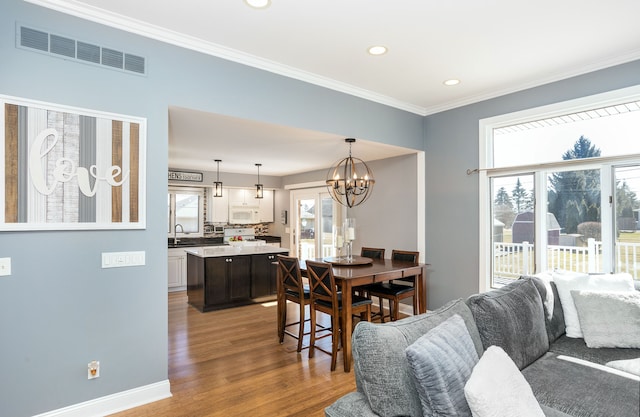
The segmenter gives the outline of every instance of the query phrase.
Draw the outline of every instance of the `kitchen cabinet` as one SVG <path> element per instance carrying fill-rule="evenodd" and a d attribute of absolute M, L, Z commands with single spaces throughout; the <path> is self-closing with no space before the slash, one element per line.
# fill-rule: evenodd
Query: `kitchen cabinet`
<path fill-rule="evenodd" d="M 208 193 L 207 211 L 206 218 L 208 222 L 213 223 L 228 223 L 229 215 L 229 192 L 232 190 L 224 189 L 222 197 L 213 197 L 213 193 L 212 191 Z"/>
<path fill-rule="evenodd" d="M 229 193 L 229 205 L 236 207 L 257 207 L 260 200 L 255 198 L 256 189 L 231 188 L 228 189 Z"/>
<path fill-rule="evenodd" d="M 187 285 L 189 303 L 201 311 L 208 311 L 251 303 L 251 256 L 239 256 L 199 257 L 188 253 L 188 287 Z"/>
<path fill-rule="evenodd" d="M 255 189 L 228 189 L 229 198 L 228 203 L 229 211 L 240 208 L 254 208 L 258 211 L 254 222 L 261 223 L 265 223 L 274 222 L 274 190 L 263 190 L 263 199 L 255 199 Z"/>
<path fill-rule="evenodd" d="M 168 291 L 178 291 L 186 289 L 187 281 L 187 255 L 183 248 L 168 248 Z"/>
<path fill-rule="evenodd" d="M 287 254 L 288 250 L 261 245 L 238 248 L 228 247 L 211 248 L 205 247 L 187 251 L 187 288 L 188 302 L 202 312 L 222 309 L 260 302 L 264 302 L 264 296 L 274 299 L 277 289 L 277 268 L 271 264 L 277 260 L 277 254 Z"/>
<path fill-rule="evenodd" d="M 274 222 L 274 190 L 263 190 L 263 199 L 259 203 L 258 215 L 260 223 L 267 223 Z"/>
<path fill-rule="evenodd" d="M 269 296 L 276 294 L 277 289 L 276 285 L 277 273 L 277 267 L 273 263 L 277 261 L 277 254 L 260 254 L 260 255 L 251 255 L 252 265 L 251 263 L 252 273 L 251 292 L 252 298 L 255 298 Z"/>
<path fill-rule="evenodd" d="M 217 304 L 249 299 L 251 298 L 250 288 L 251 284 L 251 261 L 250 256 L 226 256 L 222 257 L 216 257 L 206 258 L 206 292 L 205 296 L 208 304 L 214 303 Z"/>

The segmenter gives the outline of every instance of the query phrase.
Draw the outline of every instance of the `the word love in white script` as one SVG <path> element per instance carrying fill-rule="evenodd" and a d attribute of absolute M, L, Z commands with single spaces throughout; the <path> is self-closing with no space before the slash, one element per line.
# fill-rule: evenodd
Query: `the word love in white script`
<path fill-rule="evenodd" d="M 121 180 L 117 182 L 116 178 L 122 173 L 121 167 L 114 165 L 106 168 L 102 176 L 97 171 L 97 165 L 91 165 L 89 169 L 82 167 L 76 167 L 75 163 L 69 158 L 59 158 L 56 162 L 55 167 L 52 172 L 54 181 L 48 187 L 47 180 L 47 174 L 43 170 L 41 160 L 49 154 L 58 142 L 59 138 L 58 132 L 53 127 L 42 131 L 36 138 L 29 153 L 29 171 L 32 182 L 37 191 L 45 195 L 51 195 L 58 183 L 64 183 L 69 181 L 76 177 L 79 189 L 85 195 L 91 197 L 95 195 L 99 182 L 104 181 L 111 186 L 120 186 L 128 179 L 129 175 L 128 171 L 123 175 Z M 42 147 L 45 141 L 50 135 L 54 138 L 48 147 L 42 151 Z M 91 189 L 90 180 L 90 176 L 95 179 L 94 187 Z"/>

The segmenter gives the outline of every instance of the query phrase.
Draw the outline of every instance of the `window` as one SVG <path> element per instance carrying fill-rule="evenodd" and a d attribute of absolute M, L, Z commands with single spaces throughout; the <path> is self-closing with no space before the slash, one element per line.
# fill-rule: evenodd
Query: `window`
<path fill-rule="evenodd" d="M 175 237 L 187 236 L 192 237 L 198 237 L 203 235 L 203 215 L 204 211 L 203 207 L 204 195 L 203 189 L 182 187 L 170 187 L 168 195 L 168 237 Z"/>
<path fill-rule="evenodd" d="M 640 279 L 640 103 L 640 88 L 638 87 L 480 121 L 480 237 L 481 290 L 502 285 L 522 275 L 557 269 L 585 272 L 627 272 Z"/>

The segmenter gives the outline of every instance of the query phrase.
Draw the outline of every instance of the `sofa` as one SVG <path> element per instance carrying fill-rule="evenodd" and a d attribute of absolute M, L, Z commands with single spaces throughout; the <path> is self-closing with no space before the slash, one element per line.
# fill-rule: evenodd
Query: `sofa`
<path fill-rule="evenodd" d="M 571 275 L 542 274 L 521 278 L 501 288 L 450 302 L 438 310 L 384 324 L 361 322 L 354 329 L 352 341 L 356 390 L 344 396 L 324 410 L 327 417 L 356 416 L 514 416 L 639 417 L 640 410 L 640 292 L 629 275 L 608 291 L 587 291 L 599 288 L 597 282 L 609 283 L 612 276 L 579 276 L 579 286 Z M 572 317 L 566 323 L 561 295 L 574 297 Z M 576 320 L 584 323 L 584 337 L 566 334 Z M 614 304 L 590 299 L 613 294 Z M 622 308 L 618 308 L 618 292 L 627 298 Z M 595 318 L 599 324 L 587 328 L 587 323 Z M 602 320 L 614 320 L 613 325 L 602 326 Z M 612 344 L 630 347 L 588 347 Z M 587 299 L 587 303 L 577 302 L 581 297 Z M 583 315 L 583 309 L 592 310 Z"/>

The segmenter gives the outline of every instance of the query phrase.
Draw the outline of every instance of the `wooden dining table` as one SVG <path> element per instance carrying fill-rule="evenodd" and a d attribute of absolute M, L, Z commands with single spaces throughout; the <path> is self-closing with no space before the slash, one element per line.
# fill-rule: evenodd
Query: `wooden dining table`
<path fill-rule="evenodd" d="M 353 289 L 358 286 L 408 277 L 414 277 L 418 300 L 418 313 L 425 313 L 427 309 L 426 300 L 426 264 L 387 259 L 377 259 L 367 263 L 355 262 L 351 264 L 337 263 L 332 263 L 334 276 L 337 284 L 342 292 L 342 307 L 343 330 L 345 334 L 343 350 L 344 372 L 350 372 L 352 359 L 352 349 L 351 340 L 353 323 L 351 310 Z M 306 265 L 305 260 L 299 261 L 302 274 L 306 274 Z M 326 258 L 315 258 L 314 261 L 325 262 Z M 357 261 L 361 257 L 353 256 Z"/>

